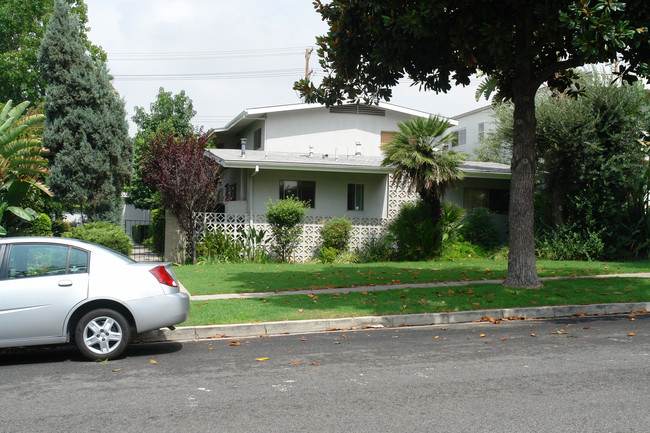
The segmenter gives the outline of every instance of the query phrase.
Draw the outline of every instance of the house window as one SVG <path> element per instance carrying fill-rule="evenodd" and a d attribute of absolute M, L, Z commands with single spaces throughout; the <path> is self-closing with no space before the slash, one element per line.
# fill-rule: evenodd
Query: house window
<path fill-rule="evenodd" d="M 310 208 L 315 208 L 315 182 L 311 181 L 298 181 L 282 180 L 280 183 L 280 199 L 285 199 L 289 197 L 293 197 L 305 202 L 309 203 Z"/>
<path fill-rule="evenodd" d="M 254 150 L 258 150 L 261 149 L 262 145 L 262 129 L 260 128 L 254 131 Z"/>
<path fill-rule="evenodd" d="M 485 132 L 485 122 L 480 122 L 478 125 L 478 137 L 480 143 L 484 142 Z"/>
<path fill-rule="evenodd" d="M 227 201 L 232 201 L 236 200 L 236 193 L 237 187 L 236 183 L 230 183 L 224 185 L 224 200 Z"/>
<path fill-rule="evenodd" d="M 464 146 L 466 143 L 466 128 L 464 128 L 457 131 L 455 131 L 455 139 L 453 143 L 452 144 L 453 147 L 460 146 Z"/>
<path fill-rule="evenodd" d="M 347 209 L 355 211 L 364 211 L 364 184 L 348 184 L 348 194 Z"/>
<path fill-rule="evenodd" d="M 508 214 L 509 196 L 509 190 L 477 188 L 464 188 L 464 207 L 469 211 L 475 208 L 480 207 L 488 208 L 489 210 L 498 214 Z"/>
<path fill-rule="evenodd" d="M 380 145 L 382 146 L 389 143 L 393 140 L 395 133 L 395 132 L 386 131 L 382 131 L 380 135 Z"/>

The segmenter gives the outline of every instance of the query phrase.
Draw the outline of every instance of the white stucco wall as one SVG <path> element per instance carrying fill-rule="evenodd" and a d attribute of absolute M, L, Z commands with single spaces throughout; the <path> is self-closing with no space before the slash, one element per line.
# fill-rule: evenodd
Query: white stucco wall
<path fill-rule="evenodd" d="M 479 124 L 483 122 L 485 126 L 484 133 L 486 134 L 493 129 L 493 124 L 494 120 L 492 116 L 493 111 L 491 107 L 487 106 L 487 107 L 462 114 L 453 118 L 458 121 L 458 126 L 451 128 L 450 131 L 457 131 L 462 129 L 466 129 L 466 144 L 463 146 L 458 146 L 453 148 L 454 151 L 464 152 L 474 156 L 474 150 L 482 143 L 479 137 Z"/>
<path fill-rule="evenodd" d="M 348 154 L 353 155 L 356 151 L 356 143 L 361 142 L 361 155 L 368 155 L 377 156 L 381 155 L 380 144 L 382 131 L 397 131 L 397 121 L 407 121 L 411 116 L 386 110 L 386 117 L 362 114 L 331 113 L 325 108 L 314 109 L 274 113 L 269 113 L 266 121 L 265 134 L 265 150 L 270 151 L 308 153 L 311 144 L 314 153 L 334 155 L 335 151 L 339 156 Z"/>
<path fill-rule="evenodd" d="M 352 218 L 385 218 L 387 213 L 387 188 L 388 176 L 380 174 L 359 174 L 271 170 L 261 170 L 248 181 L 254 189 L 253 206 L 253 215 L 262 215 L 266 213 L 266 204 L 270 200 L 277 201 L 279 197 L 279 184 L 281 180 L 290 180 L 315 181 L 315 208 L 309 210 L 308 215 L 325 217 L 340 216 L 346 216 Z M 347 211 L 347 198 L 348 184 L 364 184 L 364 211 Z"/>

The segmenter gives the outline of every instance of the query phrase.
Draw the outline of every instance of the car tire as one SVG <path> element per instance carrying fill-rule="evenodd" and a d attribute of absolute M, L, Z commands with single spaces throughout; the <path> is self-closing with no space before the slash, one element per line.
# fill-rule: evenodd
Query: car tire
<path fill-rule="evenodd" d="M 109 309 L 98 309 L 89 312 L 80 319 L 75 328 L 75 342 L 79 351 L 86 357 L 92 360 L 103 359 L 113 359 L 121 355 L 126 348 L 130 340 L 130 328 L 129 323 L 124 316 L 116 311 Z"/>

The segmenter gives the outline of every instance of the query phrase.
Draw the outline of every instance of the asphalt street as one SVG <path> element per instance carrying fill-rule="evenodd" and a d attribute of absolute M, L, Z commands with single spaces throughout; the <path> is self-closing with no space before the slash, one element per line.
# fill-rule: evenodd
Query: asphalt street
<path fill-rule="evenodd" d="M 123 358 L 105 363 L 84 361 L 71 347 L 16 349 L 0 349 L 0 432 L 378 432 L 468 432 L 473 431 L 534 432 L 565 431 L 596 432 L 646 431 L 650 421 L 650 314 L 640 314 L 541 320 L 528 320 L 377 329 L 363 329 L 268 337 L 132 344 Z"/>

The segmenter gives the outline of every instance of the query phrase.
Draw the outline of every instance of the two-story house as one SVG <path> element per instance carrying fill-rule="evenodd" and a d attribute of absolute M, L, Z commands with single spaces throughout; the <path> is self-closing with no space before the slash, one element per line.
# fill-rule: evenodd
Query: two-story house
<path fill-rule="evenodd" d="M 399 122 L 406 121 L 415 116 L 429 118 L 432 114 L 383 103 L 377 105 L 344 105 L 329 107 L 307 104 L 246 109 L 222 129 L 214 131 L 214 148 L 208 150 L 208 155 L 216 160 L 224 169 L 223 197 L 224 201 L 223 213 L 216 219 L 225 224 L 229 222 L 263 224 L 267 203 L 292 195 L 310 203 L 307 224 L 319 225 L 323 220 L 336 216 L 347 216 L 356 227 L 375 227 L 357 235 L 358 242 L 381 231 L 388 221 L 396 216 L 402 203 L 413 200 L 415 196 L 391 181 L 392 167 L 382 167 L 381 144 L 391 140 Z M 466 177 L 458 183 L 456 189 L 448 191 L 445 199 L 470 208 L 479 202 L 502 213 L 507 207 L 507 191 L 509 187 L 509 167 L 491 163 L 467 162 L 463 167 Z M 305 247 L 305 255 L 314 254 L 313 247 Z M 307 228 L 305 236 L 318 237 Z M 476 196 L 488 191 L 487 199 Z M 452 125 L 457 126 L 459 122 L 449 119 Z"/>

